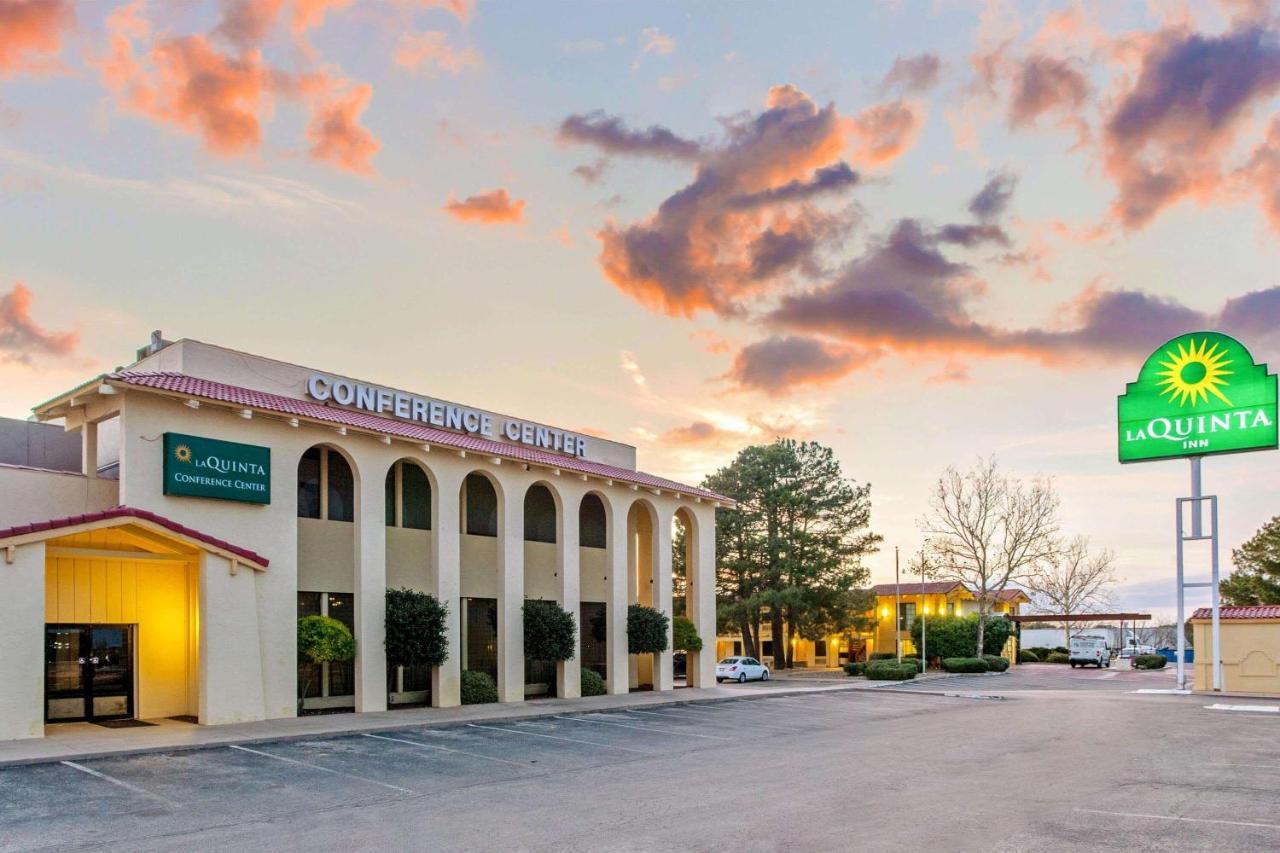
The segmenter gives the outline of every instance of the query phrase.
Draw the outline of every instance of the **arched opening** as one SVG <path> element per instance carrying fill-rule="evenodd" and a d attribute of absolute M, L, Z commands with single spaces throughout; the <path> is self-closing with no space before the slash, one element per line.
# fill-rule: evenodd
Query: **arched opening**
<path fill-rule="evenodd" d="M 608 518 L 604 502 L 598 493 L 585 494 L 579 505 L 579 555 L 580 577 L 579 631 L 580 647 L 579 657 L 581 669 L 594 671 L 608 682 L 608 649 L 607 620 L 609 592 L 608 577 Z"/>
<path fill-rule="evenodd" d="M 355 633 L 354 565 L 355 561 L 355 472 L 350 459 L 338 448 L 327 445 L 317 445 L 304 452 L 299 460 L 297 471 L 298 558 L 297 617 L 320 615 L 336 619 Z M 355 707 L 355 661 L 315 664 L 300 659 L 298 665 L 298 688 L 303 712 Z"/>
<path fill-rule="evenodd" d="M 458 608 L 460 624 L 460 670 L 484 672 L 498 682 L 498 599 L 499 589 L 498 566 L 498 537 L 504 532 L 499 490 L 501 486 L 487 474 L 476 471 L 464 477 L 459 496 L 462 534 L 460 545 L 460 600 Z"/>
<path fill-rule="evenodd" d="M 388 468 L 385 480 L 386 513 L 386 584 L 389 589 L 407 588 L 422 593 L 432 593 L 435 588 L 435 567 L 433 561 L 432 537 L 437 508 L 434 501 L 435 495 L 431 474 L 421 461 L 411 458 L 402 458 Z M 427 665 L 403 666 L 387 666 L 388 706 L 421 706 L 430 703 L 431 667 Z"/>
<path fill-rule="evenodd" d="M 654 594 L 658 573 L 657 548 L 657 513 L 646 500 L 637 500 L 630 507 L 627 523 L 629 603 L 662 609 Z M 649 653 L 630 656 L 630 688 L 635 689 L 653 689 L 655 685 L 655 656 Z"/>
<path fill-rule="evenodd" d="M 559 502 L 556 495 L 546 483 L 535 483 L 526 490 L 523 503 L 524 567 L 524 596 L 526 600 L 559 601 L 559 550 L 557 546 L 559 523 Z M 555 661 L 526 659 L 524 665 L 524 691 L 526 697 L 557 695 L 557 667 Z"/>
<path fill-rule="evenodd" d="M 690 618 L 699 631 L 699 638 L 713 646 L 715 642 L 714 631 L 710 631 L 710 638 L 702 637 L 703 627 L 698 625 L 697 607 L 693 580 L 696 576 L 697 542 L 697 530 L 695 521 L 687 509 L 680 507 L 672 519 L 672 618 Z M 673 648 L 673 676 L 677 686 L 688 683 L 688 675 L 696 665 L 700 652 Z M 708 653 L 714 654 L 713 647 Z"/>

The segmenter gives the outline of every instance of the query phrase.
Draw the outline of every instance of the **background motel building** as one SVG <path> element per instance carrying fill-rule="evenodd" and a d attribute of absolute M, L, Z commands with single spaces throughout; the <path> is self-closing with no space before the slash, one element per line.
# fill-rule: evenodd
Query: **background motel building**
<path fill-rule="evenodd" d="M 636 471 L 634 447 L 422 397 L 191 340 L 164 342 L 157 333 L 131 366 L 94 378 L 34 408 L 36 422 L 0 420 L 0 713 L 0 740 L 43 736 L 47 721 L 180 718 L 214 724 L 294 716 L 305 686 L 304 706 L 385 710 L 389 700 L 456 706 L 462 668 L 493 674 L 503 703 L 523 701 L 527 679 L 549 682 L 560 697 L 579 696 L 581 666 L 597 670 L 615 695 L 638 685 L 673 689 L 672 654 L 628 656 L 625 609 L 633 602 L 673 613 L 672 524 L 687 526 L 685 608 L 703 638 L 715 637 L 714 511 L 726 498 Z M 430 671 L 387 670 L 384 645 L 385 589 L 404 586 L 431 593 L 448 606 L 448 661 Z M 553 599 L 580 618 L 576 658 L 526 678 L 521 605 L 530 598 Z M 343 620 L 357 637 L 357 657 L 351 664 L 299 665 L 295 621 L 315 612 Z M 689 685 L 713 684 L 713 642 L 705 653 L 688 655 Z"/>

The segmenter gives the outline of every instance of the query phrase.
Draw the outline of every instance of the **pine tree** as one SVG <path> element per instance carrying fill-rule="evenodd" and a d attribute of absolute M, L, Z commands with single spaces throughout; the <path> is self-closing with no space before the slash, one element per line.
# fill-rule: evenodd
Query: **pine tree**
<path fill-rule="evenodd" d="M 1220 593 L 1224 604 L 1240 605 L 1280 604 L 1280 516 L 1272 518 L 1250 539 L 1231 553 L 1236 569 L 1227 579 L 1220 581 Z"/>

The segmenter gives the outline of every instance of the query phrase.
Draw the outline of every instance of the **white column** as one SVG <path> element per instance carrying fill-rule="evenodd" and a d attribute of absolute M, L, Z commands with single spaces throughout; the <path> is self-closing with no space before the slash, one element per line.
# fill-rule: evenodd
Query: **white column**
<path fill-rule="evenodd" d="M 607 686 L 609 694 L 628 694 L 630 685 L 630 656 L 628 652 L 627 630 L 626 625 L 630 591 L 627 524 L 628 502 L 619 500 L 610 495 L 605 498 L 608 502 L 608 589 L 607 612 Z"/>
<path fill-rule="evenodd" d="M 98 474 L 98 423 L 86 420 L 81 428 L 82 450 L 82 473 L 87 477 L 96 478 Z"/>
<path fill-rule="evenodd" d="M 672 597 L 672 520 L 669 514 L 659 508 L 653 538 L 653 545 L 657 550 L 656 559 L 651 560 L 653 571 L 653 606 L 668 617 L 667 639 L 667 650 L 656 655 L 654 663 L 653 684 L 654 690 L 669 691 L 673 689 L 673 672 L 672 629 L 671 622 L 673 606 Z"/>
<path fill-rule="evenodd" d="M 582 495 L 577 489 L 559 489 L 560 501 L 560 520 L 557 539 L 558 604 L 572 614 L 577 625 L 581 619 L 579 521 L 579 511 Z M 578 698 L 581 694 L 581 624 L 574 635 L 573 656 L 570 660 L 557 662 L 557 695 L 561 698 Z"/>
<path fill-rule="evenodd" d="M 385 513 L 385 469 L 367 460 L 358 473 L 356 512 L 354 589 L 355 595 L 355 634 L 357 649 L 355 672 L 355 707 L 357 712 L 385 711 L 387 707 L 387 686 L 385 640 L 386 546 Z"/>
<path fill-rule="evenodd" d="M 524 598 L 524 552 L 523 529 L 524 486 L 513 477 L 510 482 L 501 484 L 498 495 L 500 506 L 497 568 L 498 608 L 498 693 L 500 702 L 522 702 L 524 698 L 523 602 Z"/>
<path fill-rule="evenodd" d="M 434 471 L 437 479 L 433 482 L 435 513 L 432 523 L 432 542 L 435 583 L 432 593 L 447 610 L 446 620 L 447 658 L 443 665 L 433 668 L 431 701 L 432 707 L 452 707 L 460 704 L 460 679 L 462 652 L 462 630 L 460 588 L 460 540 L 459 495 L 463 479 L 462 473 L 450 471 Z"/>
<path fill-rule="evenodd" d="M 0 600 L 5 603 L 5 618 L 0 619 L 0 682 L 6 686 L 0 693 L 0 740 L 44 737 L 44 714 L 43 701 L 45 653 L 45 586 L 46 552 L 44 542 L 16 547 L 13 553 L 14 563 L 8 563 L 6 552 L 0 549 Z"/>
<path fill-rule="evenodd" d="M 198 719 L 201 724 L 211 725 L 263 720 L 267 717 L 261 667 L 262 653 L 256 611 L 257 588 L 254 570 L 241 566 L 233 576 L 228 558 L 206 552 L 201 554 L 198 572 Z"/>
<path fill-rule="evenodd" d="M 688 686 L 693 687 L 714 686 L 714 671 L 716 656 L 715 545 L 715 509 L 704 505 L 693 513 L 696 526 L 696 534 L 686 569 L 690 590 L 688 613 L 703 643 L 703 651 L 689 654 L 687 662 Z"/>

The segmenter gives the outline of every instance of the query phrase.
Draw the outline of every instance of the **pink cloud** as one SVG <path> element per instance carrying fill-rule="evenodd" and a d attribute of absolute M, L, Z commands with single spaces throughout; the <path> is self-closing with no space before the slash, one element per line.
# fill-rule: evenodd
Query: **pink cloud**
<path fill-rule="evenodd" d="M 499 188 L 488 192 L 470 196 L 463 200 L 459 201 L 452 197 L 443 207 L 446 212 L 460 221 L 473 222 L 484 224 L 496 224 L 517 223 L 522 222 L 526 201 L 512 199 L 505 188 Z"/>
<path fill-rule="evenodd" d="M 55 332 L 46 330 L 36 323 L 31 314 L 32 293 L 22 282 L 16 282 L 8 294 L 0 295 L 0 360 L 15 361 L 29 364 L 38 356 L 66 357 L 74 352 L 79 342 L 79 335 L 75 332 Z"/>
<path fill-rule="evenodd" d="M 407 69 L 416 70 L 423 66 L 434 68 L 453 74 L 478 68 L 480 64 L 480 55 L 471 48 L 456 49 L 449 42 L 447 34 L 442 31 L 427 31 L 419 34 L 407 33 L 402 35 L 396 50 L 395 59 L 396 64 Z"/>
<path fill-rule="evenodd" d="M 312 143 L 310 154 L 315 159 L 329 162 L 349 171 L 365 174 L 373 172 L 371 159 L 381 147 L 376 137 L 360 124 L 360 117 L 372 96 L 372 87 L 367 84 L 355 84 L 333 97 L 323 98 L 317 103 L 306 131 L 308 138 Z"/>
<path fill-rule="evenodd" d="M 846 123 L 854 143 L 853 162 L 869 166 L 883 166 L 893 162 L 913 146 L 923 126 L 923 121 L 918 108 L 907 101 L 895 101 L 867 107 Z"/>
<path fill-rule="evenodd" d="M 42 73 L 58 69 L 56 58 L 61 51 L 63 34 L 75 23 L 74 5 L 67 0 L 0 0 L 0 77 L 20 72 Z"/>

